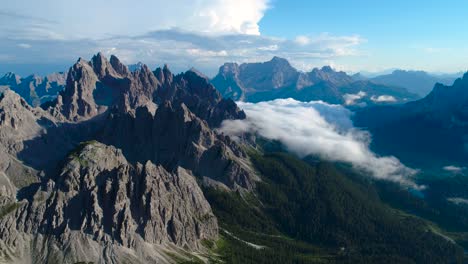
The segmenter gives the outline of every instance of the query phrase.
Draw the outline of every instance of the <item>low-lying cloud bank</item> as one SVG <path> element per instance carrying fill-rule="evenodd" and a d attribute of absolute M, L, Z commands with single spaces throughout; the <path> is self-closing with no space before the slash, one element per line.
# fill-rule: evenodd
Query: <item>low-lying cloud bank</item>
<path fill-rule="evenodd" d="M 328 104 L 320 101 L 302 102 L 291 99 L 279 99 L 273 101 L 254 103 L 237 102 L 239 106 L 247 113 L 247 120 L 231 120 L 223 122 L 220 132 L 236 137 L 244 133 L 257 133 L 261 136 L 273 140 L 278 140 L 284 144 L 288 150 L 302 157 L 309 155 L 317 155 L 326 160 L 350 163 L 357 169 L 368 173 L 376 178 L 397 182 L 413 188 L 419 188 L 410 178 L 417 172 L 405 166 L 395 157 L 379 157 L 369 149 L 370 136 L 367 132 L 354 128 L 350 117 L 352 112 L 341 106 Z"/>

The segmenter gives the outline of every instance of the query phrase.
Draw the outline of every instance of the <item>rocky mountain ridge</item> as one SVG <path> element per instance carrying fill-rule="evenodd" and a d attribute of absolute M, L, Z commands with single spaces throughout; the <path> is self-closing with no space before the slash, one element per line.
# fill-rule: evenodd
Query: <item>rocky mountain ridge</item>
<path fill-rule="evenodd" d="M 330 66 L 325 66 L 320 69 L 316 68 L 309 72 L 300 72 L 290 65 L 286 59 L 275 57 L 271 60 L 263 63 L 245 63 L 240 65 L 236 63 L 227 63 L 220 67 L 219 72 L 211 81 L 224 97 L 245 101 L 254 102 L 278 99 L 279 98 L 291 98 L 302 101 L 321 100 L 329 103 L 338 104 L 348 104 L 345 102 L 351 102 L 347 98 L 351 97 L 355 98 L 352 104 L 386 104 L 391 103 L 406 102 L 417 98 L 417 96 L 409 92 L 404 88 L 382 85 L 366 80 L 355 80 L 344 72 L 338 71 L 334 71 Z M 379 100 L 378 98 L 392 98 L 392 100 Z"/>
<path fill-rule="evenodd" d="M 174 76 L 166 66 L 153 72 L 145 65 L 132 72 L 113 55 L 109 60 L 99 53 L 89 61 L 80 59 L 69 69 L 64 91 L 60 92 L 55 101 L 40 108 L 31 107 L 25 100 L 11 90 L 5 91 L 0 98 L 0 188 L 5 191 L 0 195 L 0 261 L 11 263 L 37 263 L 50 262 L 73 263 L 81 261 L 120 263 L 173 262 L 173 253 L 183 258 L 205 251 L 201 240 L 215 240 L 218 234 L 217 222 L 198 184 L 204 184 L 227 190 L 252 190 L 258 179 L 244 150 L 228 137 L 218 134 L 214 130 L 223 120 L 245 118 L 244 114 L 231 99 L 223 99 L 206 77 L 193 70 Z"/>

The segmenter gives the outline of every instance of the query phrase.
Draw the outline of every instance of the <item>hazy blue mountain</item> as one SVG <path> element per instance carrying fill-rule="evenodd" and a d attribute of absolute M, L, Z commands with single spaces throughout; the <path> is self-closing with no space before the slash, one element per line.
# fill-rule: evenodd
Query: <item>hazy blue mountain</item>
<path fill-rule="evenodd" d="M 254 102 L 284 98 L 293 98 L 301 101 L 320 100 L 335 104 L 356 105 L 391 104 L 405 102 L 419 98 L 418 96 L 409 92 L 404 88 L 379 84 L 367 80 L 367 79 L 350 76 L 343 72 L 333 70 L 330 66 L 325 66 L 320 69 L 316 68 L 309 72 L 299 72 L 285 59 L 274 57 L 271 61 L 260 63 L 246 63 L 239 65 L 235 63 L 227 63 L 220 67 L 219 72 L 212 80 L 213 85 L 220 91 L 223 96 L 238 100 Z"/>
<path fill-rule="evenodd" d="M 62 72 L 58 73 L 53 73 L 43 77 L 35 75 L 31 75 L 23 78 L 14 73 L 10 72 L 0 78 L 0 87 L 8 88 L 14 91 L 20 95 L 32 106 L 38 106 L 46 102 L 54 100 L 56 98 L 60 91 L 64 89 L 67 74 Z"/>
<path fill-rule="evenodd" d="M 457 76 L 449 75 L 436 75 L 428 73 L 424 71 L 414 71 L 396 70 L 389 74 L 381 75 L 369 79 L 376 83 L 393 86 L 403 87 L 407 89 L 407 90 L 420 96 L 425 96 L 429 93 L 436 83 L 441 83 L 447 85 L 451 84 L 455 79 L 460 77 L 461 75 Z"/>
<path fill-rule="evenodd" d="M 137 71 L 135 70 L 139 70 L 143 67 L 143 63 L 141 62 L 137 62 L 139 63 L 133 64 L 128 65 L 128 69 L 132 72 Z"/>
<path fill-rule="evenodd" d="M 468 74 L 464 74 L 463 78 L 458 79 L 451 85 L 436 84 L 433 89 L 425 98 L 399 106 L 377 106 L 357 111 L 354 119 L 356 125 L 369 129 L 373 136 L 373 148 L 383 154 L 394 154 L 406 163 L 423 168 L 428 168 L 441 170 L 444 166 L 452 165 L 463 166 L 468 160 Z"/>

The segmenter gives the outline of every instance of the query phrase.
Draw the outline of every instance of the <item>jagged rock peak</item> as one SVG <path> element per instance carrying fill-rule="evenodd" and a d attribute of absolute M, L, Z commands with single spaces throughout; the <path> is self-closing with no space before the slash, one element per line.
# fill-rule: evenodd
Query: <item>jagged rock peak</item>
<path fill-rule="evenodd" d="M 27 109 L 28 111 L 32 111 L 33 109 L 22 97 L 13 91 L 8 89 L 1 94 L 0 95 L 0 111 L 3 112 L 12 112 L 7 114 L 14 114 L 22 109 Z M 5 108 L 11 109 L 13 111 L 6 111 Z M 17 111 L 13 110 L 17 108 Z"/>
<path fill-rule="evenodd" d="M 283 65 L 287 65 L 290 66 L 290 64 L 288 60 L 287 59 L 276 56 L 275 56 L 269 61 L 272 63 Z"/>
<path fill-rule="evenodd" d="M 103 54 L 104 53 L 100 52 L 99 53 L 93 56 L 91 60 L 91 64 L 95 72 L 99 78 L 103 78 L 107 75 L 115 76 L 119 76 L 121 74 L 118 74 L 107 59 Z"/>
<path fill-rule="evenodd" d="M 122 63 L 121 62 L 115 55 L 111 55 L 110 59 L 110 63 L 116 72 L 123 76 L 128 76 L 126 75 L 130 74 L 130 71 L 126 65 Z"/>
<path fill-rule="evenodd" d="M 164 64 L 163 71 L 165 72 L 169 72 L 170 73 L 171 72 L 168 66 L 168 64 Z"/>
<path fill-rule="evenodd" d="M 0 80 L 0 82 L 6 85 L 10 85 L 12 84 L 16 85 L 20 83 L 21 77 L 18 75 L 12 72 L 7 72 Z"/>
<path fill-rule="evenodd" d="M 128 65 L 128 68 L 130 72 L 133 72 L 139 69 L 140 69 L 143 64 L 141 61 L 137 62 L 136 64 L 132 64 Z"/>
<path fill-rule="evenodd" d="M 323 66 L 321 69 L 321 71 L 328 72 L 335 72 L 335 71 L 332 67 L 327 65 L 328 66 Z"/>
<path fill-rule="evenodd" d="M 202 78 L 203 78 L 209 81 L 209 77 L 207 76 L 197 69 L 193 67 L 191 68 L 186 72 L 190 72 L 195 74 Z"/>
<path fill-rule="evenodd" d="M 130 164 L 119 149 L 94 141 L 81 144 L 66 160 L 56 180 L 45 183 L 34 195 L 35 199 L 28 203 L 19 205 L 16 213 L 0 219 L 0 224 L 3 228 L 0 237 L 7 244 L 2 244 L 2 248 L 15 249 L 25 254 L 24 258 L 28 259 L 31 255 L 40 257 L 42 263 L 49 263 L 59 256 L 64 263 L 75 263 L 77 259 L 97 263 L 123 263 L 101 253 L 107 252 L 118 259 L 131 260 L 131 263 L 173 263 L 164 258 L 164 246 L 192 251 L 202 248 L 202 239 L 215 240 L 218 235 L 218 226 L 216 218 L 191 172 L 179 168 L 172 173 L 150 162 Z M 7 236 L 30 237 L 38 243 L 18 243 Z M 42 242 L 47 244 L 47 255 L 43 251 Z"/>
<path fill-rule="evenodd" d="M 238 64 L 234 62 L 230 62 L 228 63 L 224 63 L 219 69 L 219 73 L 221 74 L 225 74 L 233 72 L 238 72 L 239 70 L 239 64 Z"/>
<path fill-rule="evenodd" d="M 162 69 L 158 67 L 154 72 L 155 75 L 159 82 L 163 84 L 166 84 L 166 87 L 164 88 L 168 88 L 167 85 L 173 82 L 173 77 L 174 77 L 167 64 L 166 63 Z"/>
<path fill-rule="evenodd" d="M 62 91 L 57 99 L 57 105 L 58 111 L 62 113 L 67 120 L 77 121 L 83 118 L 87 118 L 95 116 L 98 112 L 96 103 L 93 96 L 93 92 L 96 87 L 96 83 L 99 79 L 94 70 L 93 67 L 97 67 L 98 63 L 98 58 L 93 56 L 94 66 L 81 58 L 71 67 L 68 73 L 66 85 L 65 89 Z"/>

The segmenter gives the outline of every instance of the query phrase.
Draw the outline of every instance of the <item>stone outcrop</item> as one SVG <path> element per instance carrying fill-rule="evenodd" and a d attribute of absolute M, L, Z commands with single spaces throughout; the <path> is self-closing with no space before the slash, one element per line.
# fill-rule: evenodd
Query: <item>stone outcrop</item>
<path fill-rule="evenodd" d="M 186 170 L 179 168 L 173 173 L 151 163 L 130 165 L 119 149 L 96 142 L 90 142 L 83 144 L 70 155 L 55 181 L 49 180 L 34 194 L 31 204 L 18 203 L 16 210 L 0 219 L 0 238 L 7 247 L 21 259 L 21 253 L 31 249 L 34 256 L 40 256 L 34 263 L 50 263 L 58 254 L 67 264 L 76 261 L 84 261 L 113 263 L 122 262 L 100 253 L 107 249 L 116 255 L 131 256 L 133 252 L 140 252 L 150 258 L 157 259 L 159 254 L 164 255 L 164 251 L 151 252 L 144 246 L 153 245 L 165 246 L 176 245 L 189 251 L 201 249 L 201 239 L 216 239 L 218 231 L 217 222 L 208 203 L 204 197 L 193 176 Z M 15 238 L 32 236 L 40 233 L 39 239 L 31 247 L 15 243 Z M 49 238 L 61 238 L 54 242 L 56 248 L 48 248 L 48 254 L 44 254 L 43 249 L 37 246 L 47 242 Z M 80 248 L 80 252 L 69 252 L 70 245 Z M 145 263 L 143 259 L 137 263 Z"/>
<path fill-rule="evenodd" d="M 173 75 L 167 66 L 151 71 L 145 64 L 131 71 L 113 55 L 108 61 L 100 52 L 89 61 L 79 59 L 68 71 L 65 87 L 53 102 L 34 108 L 12 90 L 6 90 L 0 97 L 0 263 L 71 263 L 82 262 L 107 263 L 174 263 L 174 257 L 189 260 L 192 253 L 199 254 L 205 251 L 201 241 L 217 239 L 218 233 L 217 221 L 199 186 L 204 184 L 225 190 L 252 190 L 258 179 L 244 150 L 228 137 L 217 133 L 215 129 L 226 119 L 243 119 L 245 115 L 232 100 L 223 98 L 205 76 L 193 69 L 178 75 Z M 13 75 L 8 78 L 11 84 L 22 81 Z"/>
<path fill-rule="evenodd" d="M 258 179 L 252 170 L 246 154 L 237 144 L 227 137 L 215 133 L 204 120 L 200 119 L 183 104 L 173 106 L 169 101 L 159 106 L 154 116 L 146 107 L 137 108 L 135 116 L 116 112 L 111 114 L 106 122 L 106 126 L 98 138 L 104 142 L 121 148 L 129 160 L 143 162 L 150 160 L 157 164 L 160 164 L 172 172 L 179 167 L 191 170 L 198 178 L 208 177 L 219 181 L 233 189 L 239 188 L 252 189 Z"/>

